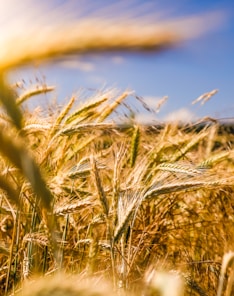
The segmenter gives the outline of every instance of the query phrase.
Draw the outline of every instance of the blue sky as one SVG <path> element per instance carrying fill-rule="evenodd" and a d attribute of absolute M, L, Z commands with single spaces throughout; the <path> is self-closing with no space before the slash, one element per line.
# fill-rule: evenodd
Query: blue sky
<path fill-rule="evenodd" d="M 212 116 L 216 118 L 234 117 L 234 6 L 233 1 L 223 0 L 225 1 L 211 0 L 202 1 L 196 0 L 183 0 L 177 1 L 167 0 L 165 1 L 133 1 L 134 5 L 145 3 L 149 3 L 152 10 L 158 7 L 170 11 L 170 15 L 177 16 L 200 13 L 216 10 L 223 11 L 226 15 L 225 20 L 220 26 L 200 37 L 185 42 L 176 48 L 168 50 L 159 54 L 150 53 L 146 54 L 138 53 L 127 53 L 117 52 L 110 54 L 90 54 L 83 57 L 68 58 L 63 62 L 56 63 L 52 65 L 35 68 L 26 68 L 12 75 L 15 80 L 23 78 L 27 80 L 45 76 L 48 84 L 57 85 L 57 95 L 61 103 L 73 93 L 81 89 L 95 89 L 114 86 L 121 90 L 132 89 L 140 96 L 144 97 L 152 105 L 161 97 L 167 95 L 169 99 L 159 114 L 159 118 L 165 118 L 170 114 L 181 116 L 193 117 Z M 199 96 L 214 89 L 220 90 L 212 99 L 203 106 L 190 104 Z M 104 1 L 99 1 L 99 5 L 104 5 Z"/>

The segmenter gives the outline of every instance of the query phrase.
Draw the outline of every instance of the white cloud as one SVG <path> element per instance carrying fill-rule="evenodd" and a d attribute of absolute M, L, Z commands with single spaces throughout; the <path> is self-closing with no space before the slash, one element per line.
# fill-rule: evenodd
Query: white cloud
<path fill-rule="evenodd" d="M 150 107 L 154 109 L 158 108 L 157 107 L 157 105 L 162 98 L 163 97 L 157 96 L 144 96 L 143 99 L 146 104 Z"/>
<path fill-rule="evenodd" d="M 80 60 L 70 59 L 62 61 L 61 60 L 60 65 L 63 67 L 73 69 L 77 69 L 81 70 L 85 72 L 90 72 L 95 70 L 95 67 L 93 63 Z"/>
<path fill-rule="evenodd" d="M 120 56 L 116 55 L 111 58 L 113 59 L 111 59 L 114 64 L 123 64 L 125 60 L 122 56 Z"/>
<path fill-rule="evenodd" d="M 100 87 L 101 84 L 104 87 L 106 84 L 106 78 L 102 77 L 101 75 L 97 75 L 93 74 L 94 75 L 87 75 L 89 76 L 85 77 L 86 81 L 89 85 L 94 84 L 98 87 Z"/>
<path fill-rule="evenodd" d="M 158 121 L 155 115 L 151 113 L 140 113 L 135 115 L 135 121 L 140 124 L 154 124 L 158 123 Z"/>
<path fill-rule="evenodd" d="M 188 109 L 186 108 L 183 108 L 176 110 L 166 115 L 163 119 L 165 121 L 173 121 L 186 123 L 184 122 L 190 122 L 196 119 L 196 115 Z"/>
<path fill-rule="evenodd" d="M 167 96 L 162 97 L 156 96 L 147 96 L 143 97 L 143 100 L 146 104 L 151 110 L 152 111 L 155 113 L 159 113 L 164 104 L 167 102 L 168 98 Z"/>

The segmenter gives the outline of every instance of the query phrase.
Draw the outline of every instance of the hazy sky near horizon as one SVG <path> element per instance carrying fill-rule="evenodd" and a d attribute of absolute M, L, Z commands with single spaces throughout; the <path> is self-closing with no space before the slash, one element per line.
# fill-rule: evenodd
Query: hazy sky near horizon
<path fill-rule="evenodd" d="M 170 97 L 159 114 L 159 118 L 172 118 L 191 119 L 196 117 L 209 116 L 217 118 L 234 117 L 234 5 L 231 0 L 209 0 L 203 1 L 193 0 L 140 1 L 132 1 L 131 8 L 137 7 L 144 2 L 144 5 L 148 4 L 152 13 L 156 13 L 158 7 L 163 11 L 168 11 L 172 17 L 185 16 L 217 10 L 225 13 L 225 18 L 222 24 L 202 36 L 186 42 L 177 47 L 158 54 L 152 53 L 145 54 L 141 53 L 129 53 L 117 52 L 109 54 L 90 54 L 83 57 L 68 58 L 61 62 L 35 68 L 28 67 L 13 73 L 12 78 L 16 80 L 25 79 L 32 80 L 37 76 L 45 77 L 48 84 L 57 86 L 57 94 L 60 102 L 80 89 L 99 89 L 105 87 L 115 87 L 121 90 L 131 89 L 148 102 L 151 107 L 156 106 L 158 99 L 164 96 Z M 204 93 L 217 89 L 220 91 L 204 105 L 191 105 L 191 102 Z M 98 4 L 103 5 L 111 1 L 99 1 L 94 5 L 98 8 Z M 82 1 L 83 5 L 87 3 L 92 4 L 92 0 L 88 1 Z M 61 0 L 56 0 L 56 4 L 66 2 Z M 76 0 L 72 4 L 76 6 Z"/>

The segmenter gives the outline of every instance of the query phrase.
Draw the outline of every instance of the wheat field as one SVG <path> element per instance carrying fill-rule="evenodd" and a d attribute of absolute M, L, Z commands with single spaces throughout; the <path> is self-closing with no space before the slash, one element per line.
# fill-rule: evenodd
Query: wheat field
<path fill-rule="evenodd" d="M 133 26 L 129 36 L 123 36 L 115 30 L 116 34 L 105 35 L 105 31 L 100 29 L 103 43 L 97 44 L 95 36 L 91 36 L 76 48 L 77 34 L 69 35 L 63 47 L 57 47 L 63 38 L 58 34 L 48 41 L 48 35 L 38 38 L 31 47 L 22 42 L 16 51 L 0 61 L 0 99 L 1 103 L 0 126 L 0 295 L 68 295 L 104 295 L 111 293 L 126 295 L 161 295 L 165 296 L 200 295 L 233 295 L 233 239 L 234 139 L 233 126 L 227 126 L 212 118 L 205 118 L 193 123 L 181 124 L 173 122 L 144 125 L 136 121 L 127 100 L 131 97 L 139 103 L 139 98 L 134 92 L 111 89 L 97 91 L 83 100 L 73 95 L 63 106 L 48 106 L 47 110 L 32 110 L 27 108 L 27 102 L 33 96 L 53 91 L 54 87 L 43 84 L 21 92 L 17 85 L 11 86 L 6 78 L 9 71 L 25 64 L 54 59 L 59 55 L 74 52 L 99 51 L 105 49 L 144 50 L 149 47 L 156 51 L 173 46 L 188 36 L 181 29 L 189 18 L 176 26 L 177 32 L 169 26 L 142 27 L 138 20 L 132 19 Z M 142 106 L 149 112 L 153 111 L 140 99 Z M 210 98 L 215 92 L 203 95 L 203 99 Z M 143 30 L 134 35 L 137 26 Z M 116 44 L 116 35 L 122 38 Z M 122 32 L 123 26 L 118 28 Z"/>

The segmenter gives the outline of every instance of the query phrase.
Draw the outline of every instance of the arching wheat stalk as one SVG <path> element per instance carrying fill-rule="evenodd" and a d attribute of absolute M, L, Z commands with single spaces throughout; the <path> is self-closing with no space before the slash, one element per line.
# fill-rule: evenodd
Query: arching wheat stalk
<path fill-rule="evenodd" d="M 0 71 L 5 71 L 19 66 L 24 64 L 50 60 L 65 54 L 103 51 L 120 50 L 152 50 L 157 51 L 174 46 L 182 41 L 195 37 L 205 32 L 209 29 L 220 24 L 223 18 L 223 14 L 216 12 L 206 14 L 198 16 L 190 16 L 182 18 L 164 20 L 160 20 L 155 16 L 149 15 L 135 16 L 129 11 L 123 11 L 125 16 L 121 16 L 121 12 L 113 15 L 111 4 L 108 9 L 110 17 L 106 18 L 100 13 L 93 13 L 93 17 L 88 15 L 69 18 L 64 15 L 64 7 L 57 9 L 54 13 L 46 11 L 47 7 L 42 8 L 38 5 L 34 7 L 28 0 L 27 11 L 36 17 L 33 22 L 27 23 L 30 18 L 24 15 L 23 21 L 18 11 L 18 24 L 10 21 L 4 24 L 4 30 L 1 35 L 0 29 Z M 72 9 L 67 6 L 66 9 L 68 16 Z"/>

